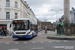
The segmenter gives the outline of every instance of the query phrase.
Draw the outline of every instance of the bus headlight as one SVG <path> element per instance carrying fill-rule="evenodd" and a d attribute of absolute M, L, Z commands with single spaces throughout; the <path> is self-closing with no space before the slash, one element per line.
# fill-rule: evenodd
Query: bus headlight
<path fill-rule="evenodd" d="M 31 33 L 30 32 L 28 33 L 27 34 L 27 35 Z"/>

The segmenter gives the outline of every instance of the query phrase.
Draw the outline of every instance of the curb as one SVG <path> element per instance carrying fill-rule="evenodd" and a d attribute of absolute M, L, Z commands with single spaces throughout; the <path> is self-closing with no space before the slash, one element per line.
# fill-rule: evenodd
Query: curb
<path fill-rule="evenodd" d="M 62 40 L 75 40 L 75 38 L 71 37 L 53 37 L 47 36 L 47 39 L 51 39 Z"/>
<path fill-rule="evenodd" d="M 1 36 L 0 39 L 3 39 Z"/>
<path fill-rule="evenodd" d="M 11 37 L 12 36 L 0 36 L 0 39 Z"/>

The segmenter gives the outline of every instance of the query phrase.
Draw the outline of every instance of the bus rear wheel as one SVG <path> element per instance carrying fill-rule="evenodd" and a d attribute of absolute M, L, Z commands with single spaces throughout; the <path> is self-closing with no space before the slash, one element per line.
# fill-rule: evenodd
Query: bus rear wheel
<path fill-rule="evenodd" d="M 21 40 L 23 38 L 18 38 L 18 40 Z"/>

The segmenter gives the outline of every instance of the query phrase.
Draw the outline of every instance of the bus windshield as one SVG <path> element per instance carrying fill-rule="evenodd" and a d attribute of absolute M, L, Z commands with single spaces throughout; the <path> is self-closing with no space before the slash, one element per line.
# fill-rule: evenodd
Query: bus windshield
<path fill-rule="evenodd" d="M 14 31 L 19 30 L 27 30 L 28 28 L 28 21 L 14 21 L 13 24 L 13 29 Z"/>

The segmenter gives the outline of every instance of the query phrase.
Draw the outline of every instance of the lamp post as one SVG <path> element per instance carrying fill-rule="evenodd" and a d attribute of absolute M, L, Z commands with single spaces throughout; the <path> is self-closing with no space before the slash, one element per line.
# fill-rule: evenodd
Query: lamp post
<path fill-rule="evenodd" d="M 57 11 L 57 10 L 51 9 L 51 10 L 56 12 L 56 25 L 57 25 L 57 24 L 59 20 L 58 20 L 58 17 L 57 14 L 59 11 L 62 11 L 62 9 L 61 9 Z M 57 29 L 55 29 L 55 32 L 57 33 Z M 56 27 L 56 26 L 55 27 Z"/>
<path fill-rule="evenodd" d="M 58 10 L 51 9 L 51 10 L 56 12 L 56 20 L 58 20 L 57 13 L 60 11 L 62 11 L 62 9 Z"/>

